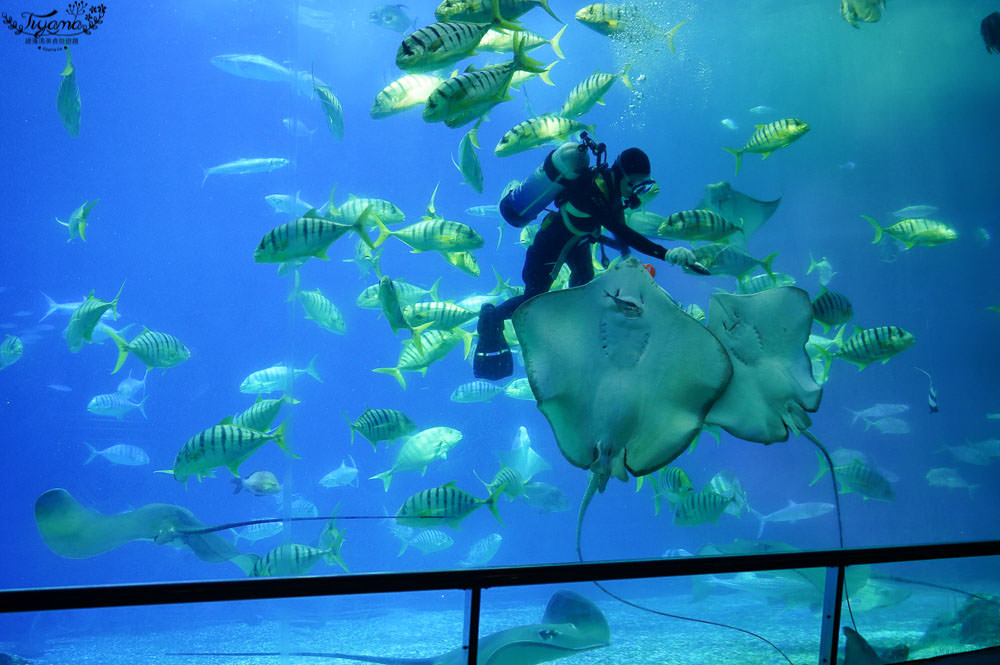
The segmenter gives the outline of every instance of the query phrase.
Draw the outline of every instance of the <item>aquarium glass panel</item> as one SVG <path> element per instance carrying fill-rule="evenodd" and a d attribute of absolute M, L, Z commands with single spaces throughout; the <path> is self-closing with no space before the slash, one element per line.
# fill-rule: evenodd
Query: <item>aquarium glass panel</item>
<path fill-rule="evenodd" d="M 426 3 L 292 1 L 36 3 L 8 0 L 0 13 L 0 169 L 5 237 L 0 250 L 0 462 L 5 470 L 0 589 L 370 572 L 698 555 L 722 544 L 793 550 L 998 538 L 1000 418 L 997 265 L 997 21 L 987 0 L 705 3 L 657 0 L 586 4 L 552 0 Z"/>

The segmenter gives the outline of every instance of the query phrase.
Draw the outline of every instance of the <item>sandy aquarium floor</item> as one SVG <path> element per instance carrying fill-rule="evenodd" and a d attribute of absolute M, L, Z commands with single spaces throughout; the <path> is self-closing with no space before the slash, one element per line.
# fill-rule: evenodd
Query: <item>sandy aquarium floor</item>
<path fill-rule="evenodd" d="M 308 607 L 292 602 L 290 606 L 233 604 L 108 611 L 62 614 L 62 619 L 49 615 L 26 626 L 23 642 L 0 642 L 0 653 L 19 653 L 38 665 L 131 665 L 136 663 L 174 665 L 310 665 L 353 662 L 339 659 L 285 655 L 259 657 L 248 652 L 336 652 L 399 658 L 422 658 L 443 654 L 459 645 L 462 626 L 461 595 L 438 600 L 441 609 L 402 608 L 383 597 L 311 601 Z M 631 665 L 768 665 L 788 662 L 770 646 L 746 634 L 718 627 L 663 617 L 622 605 L 588 584 L 573 587 L 597 603 L 611 626 L 611 646 L 562 659 L 566 665 L 626 664 Z M 687 594 L 639 597 L 627 593 L 629 599 L 654 609 L 730 624 L 759 633 L 779 647 L 796 665 L 817 663 L 820 615 L 805 605 L 778 605 L 749 594 L 717 594 L 693 604 Z M 855 614 L 859 630 L 877 647 L 916 643 L 934 617 L 957 609 L 959 603 L 944 593 L 916 594 L 900 606 Z M 482 635 L 519 625 L 539 622 L 546 600 L 542 595 L 523 602 L 507 600 L 490 602 L 488 590 L 484 595 Z M 922 650 L 910 657 L 924 657 L 962 648 L 954 643 Z M 241 655 L 217 656 L 170 655 L 174 652 L 236 652 Z"/>

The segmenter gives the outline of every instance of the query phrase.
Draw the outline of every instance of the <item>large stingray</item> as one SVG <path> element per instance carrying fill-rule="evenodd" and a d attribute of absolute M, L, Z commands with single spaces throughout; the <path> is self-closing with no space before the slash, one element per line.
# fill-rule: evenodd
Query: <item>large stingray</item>
<path fill-rule="evenodd" d="M 215 527 L 206 527 L 188 510 L 172 504 L 148 504 L 137 509 L 114 515 L 106 515 L 84 507 L 66 490 L 57 488 L 45 492 L 35 502 L 36 524 L 45 543 L 55 553 L 66 558 L 85 558 L 95 556 L 130 542 L 140 540 L 189 549 L 202 560 L 216 562 L 232 560 L 240 554 L 233 544 L 211 532 Z"/>
<path fill-rule="evenodd" d="M 804 348 L 812 323 L 811 303 L 807 292 L 794 287 L 781 287 L 750 295 L 715 294 L 711 297 L 708 316 L 708 328 L 725 347 L 732 362 L 733 376 L 725 391 L 712 407 L 705 422 L 719 425 L 732 435 L 750 441 L 771 443 L 787 440 L 789 431 L 800 434 L 812 424 L 807 412 L 816 412 L 823 390 L 813 379 L 810 360 Z"/>
<path fill-rule="evenodd" d="M 677 457 L 697 437 L 712 404 L 721 395 L 733 372 L 726 350 L 710 332 L 680 309 L 635 258 L 628 258 L 613 265 L 608 271 L 584 286 L 537 296 L 516 309 L 513 320 L 522 348 L 527 375 L 539 408 L 550 423 L 562 453 L 573 465 L 591 470 L 590 482 L 578 516 L 577 543 L 579 551 L 579 526 L 590 500 L 596 491 L 603 491 L 611 475 L 626 481 L 629 473 L 638 476 L 654 472 Z"/>
<path fill-rule="evenodd" d="M 707 185 L 705 193 L 696 208 L 714 211 L 733 223 L 742 223 L 743 233 L 732 236 L 733 243 L 742 244 L 767 221 L 777 208 L 782 198 L 771 201 L 761 201 L 733 189 L 727 181 Z"/>
<path fill-rule="evenodd" d="M 540 623 L 514 627 L 480 638 L 478 645 L 477 665 L 533 665 L 563 658 L 585 651 L 608 646 L 610 642 L 610 630 L 604 615 L 594 603 L 579 594 L 569 591 L 558 591 L 550 599 Z M 284 655 L 341 659 L 389 665 L 464 665 L 468 660 L 468 650 L 461 647 L 438 656 L 427 658 L 399 658 L 335 653 L 295 652 Z M 228 656 L 233 657 L 283 655 L 279 652 L 261 652 L 227 653 L 214 652 L 210 653 L 181 653 L 172 655 Z"/>

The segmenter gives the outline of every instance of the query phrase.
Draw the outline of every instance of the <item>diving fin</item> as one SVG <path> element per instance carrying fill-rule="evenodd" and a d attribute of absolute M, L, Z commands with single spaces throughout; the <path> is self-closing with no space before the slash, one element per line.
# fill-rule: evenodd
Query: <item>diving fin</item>
<path fill-rule="evenodd" d="M 484 304 L 480 311 L 477 327 L 478 339 L 473 362 L 474 375 L 478 378 L 497 381 L 513 374 L 513 360 L 511 352 L 503 334 L 503 319 L 497 320 L 495 312 L 496 307 L 491 304 Z"/>

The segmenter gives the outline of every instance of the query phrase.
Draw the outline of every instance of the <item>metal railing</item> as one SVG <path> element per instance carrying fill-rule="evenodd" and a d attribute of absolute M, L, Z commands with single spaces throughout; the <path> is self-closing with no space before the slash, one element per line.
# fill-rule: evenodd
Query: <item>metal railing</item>
<path fill-rule="evenodd" d="M 704 557 L 539 565 L 417 572 L 377 573 L 220 581 L 116 585 L 0 591 L 0 613 L 251 600 L 426 591 L 466 590 L 465 631 L 469 665 L 477 663 L 481 590 L 489 588 L 557 584 L 629 579 L 642 579 L 807 568 L 826 568 L 827 572 L 819 660 L 820 665 L 836 663 L 844 573 L 848 566 L 991 556 L 1000 556 L 1000 540 L 973 542 Z"/>

